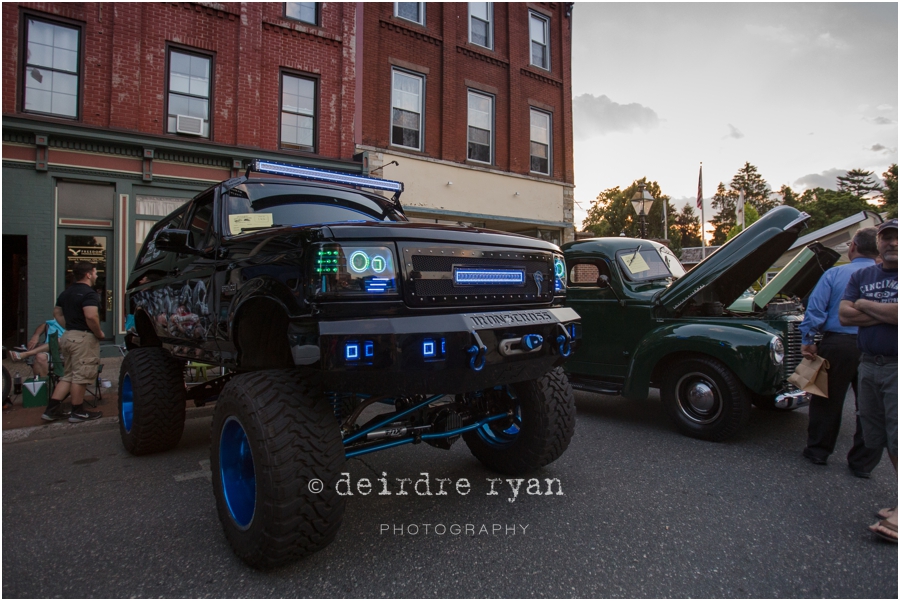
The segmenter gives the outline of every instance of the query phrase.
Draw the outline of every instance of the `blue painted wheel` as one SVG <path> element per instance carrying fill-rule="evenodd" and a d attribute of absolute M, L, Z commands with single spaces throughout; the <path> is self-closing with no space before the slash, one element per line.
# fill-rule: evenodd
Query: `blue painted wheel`
<path fill-rule="evenodd" d="M 126 374 L 122 382 L 120 401 L 120 419 L 126 433 L 131 433 L 134 414 L 134 403 L 132 382 L 130 376 Z"/>
<path fill-rule="evenodd" d="M 486 424 L 462 435 L 472 454 L 488 468 L 503 474 L 522 475 L 544 467 L 558 458 L 566 449 L 574 433 L 575 417 L 574 393 L 561 367 L 555 367 L 536 379 L 486 390 L 470 399 L 479 415 L 495 415 L 506 411 L 509 417 Z"/>
<path fill-rule="evenodd" d="M 512 421 L 504 419 L 486 424 L 477 429 L 478 436 L 486 443 L 492 447 L 500 449 L 507 448 L 513 444 L 520 433 L 522 428 L 522 416 L 521 407 L 517 399 L 515 394 L 509 387 L 505 387 L 500 391 L 496 391 L 508 396 L 508 401 L 513 403 L 513 412 Z"/>
<path fill-rule="evenodd" d="M 255 514 L 256 496 L 256 479 L 250 442 L 239 420 L 232 416 L 227 418 L 221 432 L 219 444 L 219 455 L 220 477 L 227 507 L 231 517 L 242 530 L 249 527 Z"/>

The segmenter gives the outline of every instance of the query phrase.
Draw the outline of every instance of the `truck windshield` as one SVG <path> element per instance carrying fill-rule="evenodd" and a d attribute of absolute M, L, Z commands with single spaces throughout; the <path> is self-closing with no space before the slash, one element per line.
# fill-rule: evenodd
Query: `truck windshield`
<path fill-rule="evenodd" d="M 678 278 L 684 275 L 685 271 L 675 255 L 665 247 L 656 247 L 649 244 L 639 246 L 633 249 L 617 251 L 617 260 L 625 275 L 630 281 L 641 282 L 659 279 Z"/>
<path fill-rule="evenodd" d="M 387 201 L 381 202 L 366 195 L 349 190 L 345 191 L 304 185 L 261 182 L 246 182 L 226 192 L 224 206 L 230 235 L 237 235 L 243 232 L 287 225 L 303 225 L 358 221 L 406 221 L 401 213 L 392 208 Z"/>

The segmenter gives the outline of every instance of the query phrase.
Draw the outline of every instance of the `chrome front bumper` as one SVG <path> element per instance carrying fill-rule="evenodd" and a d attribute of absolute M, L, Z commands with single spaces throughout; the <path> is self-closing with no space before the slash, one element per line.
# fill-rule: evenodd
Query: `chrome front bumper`
<path fill-rule="evenodd" d="M 810 394 L 798 389 L 793 389 L 791 390 L 787 390 L 776 395 L 775 400 L 775 406 L 780 409 L 794 409 L 808 405 L 810 401 Z"/>

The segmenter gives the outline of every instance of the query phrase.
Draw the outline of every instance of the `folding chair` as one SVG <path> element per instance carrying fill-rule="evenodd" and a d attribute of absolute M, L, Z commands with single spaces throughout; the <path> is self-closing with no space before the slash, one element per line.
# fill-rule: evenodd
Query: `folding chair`
<path fill-rule="evenodd" d="M 208 380 L 207 370 L 213 368 L 213 365 L 198 362 L 190 361 L 184 366 L 192 382 L 196 382 L 198 378 L 202 378 L 204 382 Z"/>
<path fill-rule="evenodd" d="M 48 376 L 50 384 L 49 392 L 51 396 L 60 379 L 64 374 L 64 363 L 61 356 L 57 333 L 53 333 L 48 336 L 48 343 L 50 350 L 49 371 Z M 103 368 L 103 364 L 98 364 L 97 372 L 97 376 L 94 381 L 93 387 L 87 387 L 85 393 L 85 401 L 94 409 L 101 399 L 101 391 L 100 374 Z M 94 400 L 90 403 L 87 398 L 89 394 Z"/>

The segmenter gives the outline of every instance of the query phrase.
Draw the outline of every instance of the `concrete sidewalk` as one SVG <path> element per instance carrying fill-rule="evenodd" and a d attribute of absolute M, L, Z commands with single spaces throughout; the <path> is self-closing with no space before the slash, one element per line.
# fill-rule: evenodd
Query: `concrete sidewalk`
<path fill-rule="evenodd" d="M 111 388 L 101 388 L 101 399 L 97 403 L 90 395 L 86 395 L 86 401 L 89 409 L 102 411 L 103 417 L 116 416 L 118 411 L 118 381 L 122 357 L 111 357 L 101 359 L 102 368 L 101 377 L 111 382 Z M 44 411 L 44 407 L 23 408 L 22 403 L 22 395 L 11 394 L 12 408 L 3 408 L 2 429 L 5 430 L 32 427 L 48 424 L 40 418 Z M 22 362 L 14 362 L 5 358 L 2 363 L 9 371 L 12 376 L 18 371 L 23 379 L 32 377 L 33 373 L 30 366 Z M 97 408 L 90 407 L 96 402 Z"/>

